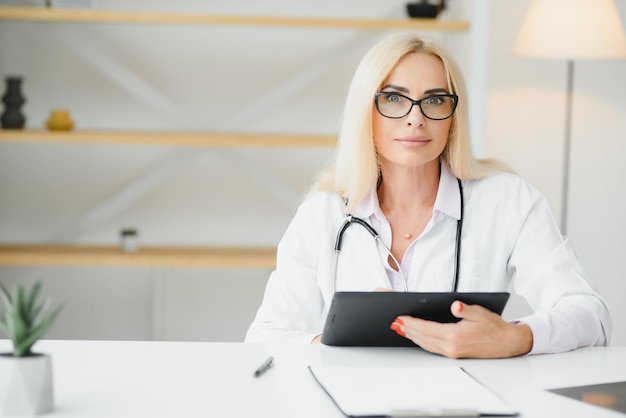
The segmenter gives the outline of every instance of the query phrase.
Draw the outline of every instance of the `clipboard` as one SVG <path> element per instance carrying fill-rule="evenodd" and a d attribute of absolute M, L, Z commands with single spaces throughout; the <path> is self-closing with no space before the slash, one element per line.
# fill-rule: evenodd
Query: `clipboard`
<path fill-rule="evenodd" d="M 518 412 L 511 407 L 494 392 L 473 377 L 461 367 L 422 367 L 394 368 L 326 366 L 309 366 L 309 370 L 314 378 L 343 414 L 351 418 L 374 417 L 428 417 L 451 416 L 462 417 L 485 416 L 517 416 Z"/>
<path fill-rule="evenodd" d="M 322 335 L 322 344 L 337 346 L 374 346 L 389 347 L 416 346 L 411 340 L 398 335 L 388 327 L 398 315 L 407 315 L 444 323 L 458 322 L 459 318 L 454 317 L 450 311 L 450 306 L 456 299 L 468 304 L 478 304 L 500 315 L 504 309 L 510 295 L 508 292 L 477 292 L 471 293 L 463 292 L 336 292 L 333 297 Z"/>

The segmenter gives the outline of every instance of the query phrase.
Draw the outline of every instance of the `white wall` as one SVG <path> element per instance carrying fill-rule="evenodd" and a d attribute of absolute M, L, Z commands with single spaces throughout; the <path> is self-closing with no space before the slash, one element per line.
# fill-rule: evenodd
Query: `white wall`
<path fill-rule="evenodd" d="M 626 282 L 621 261 L 626 246 L 623 237 L 626 232 L 626 196 L 622 193 L 626 179 L 626 165 L 622 164 L 626 146 L 626 61 L 578 61 L 575 69 L 570 188 L 567 231 L 584 267 L 600 292 L 606 299 L 613 313 L 613 345 L 626 345 L 626 305 L 622 303 L 622 295 L 626 294 Z M 531 59 L 515 57 L 512 52 L 517 32 L 530 1 L 491 1 L 492 26 L 486 145 L 486 154 L 503 160 L 545 194 L 556 216 L 560 216 L 565 111 L 566 65 L 564 61 Z M 626 22 L 626 2 L 617 0 L 622 22 Z"/>

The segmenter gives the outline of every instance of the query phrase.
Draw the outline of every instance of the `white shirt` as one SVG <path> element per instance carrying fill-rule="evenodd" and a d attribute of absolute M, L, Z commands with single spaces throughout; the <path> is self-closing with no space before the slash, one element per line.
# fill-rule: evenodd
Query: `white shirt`
<path fill-rule="evenodd" d="M 606 304 L 590 285 L 568 241 L 562 237 L 547 203 L 542 195 L 518 176 L 508 173 L 499 173 L 480 180 L 463 181 L 464 212 L 458 292 L 505 291 L 514 278 L 514 291 L 525 298 L 535 313 L 520 320 L 529 325 L 533 333 L 533 353 L 561 352 L 583 346 L 607 344 L 611 329 L 611 318 Z M 270 276 L 262 304 L 246 336 L 246 342 L 282 341 L 287 342 L 309 342 L 322 332 L 333 293 L 334 246 L 338 229 L 345 219 L 342 198 L 335 193 L 317 192 L 302 203 L 278 246 L 277 266 Z M 457 219 L 461 216 L 458 182 L 443 162 L 440 182 L 431 220 L 423 232 L 406 250 L 401 263 L 410 291 L 446 292 L 452 290 Z M 341 291 L 371 291 L 377 288 L 403 289 L 402 280 L 388 264 L 388 254 L 363 227 L 353 224 L 345 232 L 337 269 L 336 290 Z M 384 244 L 391 246 L 391 229 L 378 204 L 375 189 L 354 208 L 353 215 L 367 220 L 379 233 Z"/>

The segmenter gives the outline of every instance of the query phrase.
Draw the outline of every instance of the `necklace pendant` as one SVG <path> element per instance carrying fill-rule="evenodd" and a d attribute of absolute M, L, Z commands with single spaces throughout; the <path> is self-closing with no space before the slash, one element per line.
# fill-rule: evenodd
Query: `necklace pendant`
<path fill-rule="evenodd" d="M 409 239 L 413 236 L 409 233 L 404 233 L 403 236 L 405 239 Z"/>

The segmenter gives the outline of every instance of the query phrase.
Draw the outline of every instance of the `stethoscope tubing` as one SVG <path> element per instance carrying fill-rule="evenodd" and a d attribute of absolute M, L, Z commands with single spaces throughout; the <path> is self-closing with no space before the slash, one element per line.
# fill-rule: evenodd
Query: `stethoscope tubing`
<path fill-rule="evenodd" d="M 338 260 L 345 231 L 352 223 L 357 223 L 366 229 L 373 237 L 387 252 L 397 266 L 399 272 L 403 279 L 404 287 L 404 291 L 408 293 L 408 282 L 404 274 L 398 261 L 387 246 L 383 243 L 377 231 L 363 219 L 348 214 L 345 219 L 338 232 L 334 249 L 335 253 L 335 258 L 333 270 L 333 290 L 336 291 L 336 277 Z"/>
<path fill-rule="evenodd" d="M 333 283 L 333 291 L 336 291 L 337 274 L 337 270 L 339 258 L 343 241 L 343 235 L 350 225 L 355 223 L 360 225 L 367 230 L 378 243 L 382 246 L 392 259 L 398 268 L 398 271 L 403 279 L 404 287 L 404 292 L 408 292 L 408 282 L 399 263 L 391 251 L 382 241 L 378 232 L 368 223 L 364 219 L 356 217 L 351 214 L 347 214 L 346 218 L 340 227 L 337 234 L 334 248 L 335 256 L 332 273 Z M 455 263 L 453 279 L 452 292 L 456 292 L 458 287 L 461 246 L 462 238 L 461 240 L 464 214 L 464 202 L 463 189 L 461 180 L 456 178 L 459 186 L 460 204 L 460 217 L 457 222 L 455 246 Z"/>

